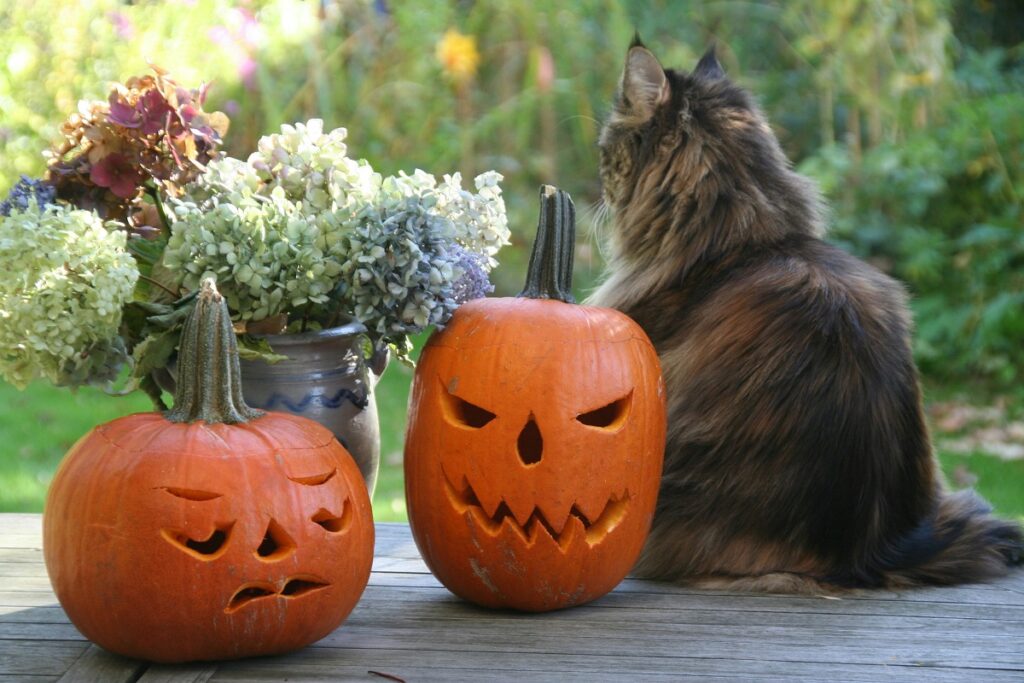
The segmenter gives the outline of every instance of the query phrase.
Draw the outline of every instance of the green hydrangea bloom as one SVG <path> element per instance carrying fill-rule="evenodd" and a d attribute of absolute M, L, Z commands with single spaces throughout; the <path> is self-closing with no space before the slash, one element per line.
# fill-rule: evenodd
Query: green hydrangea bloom
<path fill-rule="evenodd" d="M 226 158 L 209 163 L 207 172 L 187 187 L 184 198 L 172 200 L 174 218 L 163 264 L 180 275 L 179 284 L 193 290 L 204 277 L 213 276 L 237 319 L 253 321 L 302 310 L 304 322 L 326 323 L 342 312 L 356 317 L 382 338 L 394 339 L 446 322 L 460 301 L 456 291 L 465 295 L 487 291 L 481 282 L 455 290 L 454 283 L 468 274 L 484 282 L 499 248 L 508 243 L 509 233 L 499 174 L 490 171 L 475 178 L 476 193 L 462 189 L 460 174 L 447 175 L 440 181 L 423 170 L 382 179 L 365 160 L 349 159 L 344 127 L 324 133 L 322 121 L 316 120 L 282 126 L 280 133 L 261 137 L 257 150 L 245 162 Z"/>
<path fill-rule="evenodd" d="M 111 381 L 127 357 L 118 333 L 124 305 L 132 296 L 139 274 L 135 261 L 125 250 L 126 234 L 116 222 L 105 223 L 93 212 L 52 205 L 42 209 L 33 201 L 25 211 L 16 211 L 0 220 L 0 261 L 10 267 L 0 282 L 0 376 L 21 389 L 36 378 L 45 378 L 60 386 Z"/>

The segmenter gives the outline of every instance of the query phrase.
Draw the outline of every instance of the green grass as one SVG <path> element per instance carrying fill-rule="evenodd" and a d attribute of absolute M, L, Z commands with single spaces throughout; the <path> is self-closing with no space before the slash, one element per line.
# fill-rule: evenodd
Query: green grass
<path fill-rule="evenodd" d="M 123 415 L 152 409 L 149 400 L 141 394 L 124 397 L 112 397 L 89 387 L 74 393 L 42 383 L 31 384 L 24 392 L 0 382 L 0 437 L 0 512 L 41 512 L 47 488 L 57 466 L 68 449 L 94 426 Z M 406 519 L 401 458 L 407 398 L 412 371 L 398 363 L 392 363 L 378 386 L 378 405 L 381 417 L 382 466 L 374 499 L 374 514 L 377 521 L 398 521 Z"/>
<path fill-rule="evenodd" d="M 0 405 L 6 406 L 0 417 L 0 511 L 41 511 L 46 490 L 54 471 L 64 454 L 76 440 L 94 426 L 122 415 L 150 409 L 148 400 L 140 395 L 119 398 L 107 396 L 93 389 L 83 389 L 74 393 L 37 382 L 22 392 L 0 382 Z M 402 469 L 402 452 L 408 396 L 413 371 L 393 361 L 376 389 L 381 426 L 381 470 L 373 502 L 375 519 L 379 521 L 401 521 L 406 519 Z M 957 482 L 966 477 L 976 480 L 974 486 L 1003 515 L 1024 517 L 1024 461 L 1005 461 L 982 453 L 966 454 L 939 453 L 943 468 L 950 481 Z"/>
<path fill-rule="evenodd" d="M 66 451 L 92 427 L 122 415 L 151 409 L 149 400 L 142 394 L 119 398 L 110 397 L 91 389 L 84 389 L 74 393 L 37 382 L 21 392 L 8 384 L 0 382 L 0 405 L 5 406 L 0 415 L 0 511 L 41 511 L 46 489 L 58 464 Z"/>
<path fill-rule="evenodd" d="M 953 483 L 954 488 L 959 488 L 956 483 L 964 474 L 974 480 L 973 488 L 980 492 L 1000 514 L 1021 518 L 1024 523 L 1024 460 L 1006 460 L 984 453 L 958 454 L 940 452 L 940 460 L 947 479 Z"/>

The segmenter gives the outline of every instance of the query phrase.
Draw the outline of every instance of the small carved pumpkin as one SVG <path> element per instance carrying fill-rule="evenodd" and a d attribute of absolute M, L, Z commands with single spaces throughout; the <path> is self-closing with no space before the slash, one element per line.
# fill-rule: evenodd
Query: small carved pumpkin
<path fill-rule="evenodd" d="M 44 517 L 44 554 L 52 586 L 72 622 L 87 637 L 107 649 L 130 657 L 165 662 L 235 658 L 284 652 L 315 642 L 338 626 L 352 610 L 368 582 L 373 552 L 373 524 L 368 496 L 357 466 L 328 430 L 308 419 L 281 413 L 262 413 L 245 405 L 239 389 L 237 352 L 226 305 L 208 280 L 183 333 L 175 407 L 171 412 L 129 415 L 93 429 L 70 450 L 51 485 Z"/>
<path fill-rule="evenodd" d="M 638 557 L 650 525 L 658 491 L 665 434 L 663 386 L 656 353 L 643 331 L 629 317 L 610 309 L 573 305 L 570 291 L 573 239 L 573 209 L 568 195 L 546 186 L 542 191 L 541 217 L 526 289 L 518 298 L 479 299 L 459 308 L 445 329 L 434 334 L 423 350 L 414 379 L 405 454 L 407 506 L 414 538 L 428 566 L 449 591 L 484 606 L 543 611 L 583 603 L 605 594 L 623 579 Z"/>

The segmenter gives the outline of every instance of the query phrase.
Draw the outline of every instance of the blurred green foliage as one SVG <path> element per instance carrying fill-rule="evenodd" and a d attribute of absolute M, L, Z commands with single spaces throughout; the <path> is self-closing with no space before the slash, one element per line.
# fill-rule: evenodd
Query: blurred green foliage
<path fill-rule="evenodd" d="M 1019 388 L 1024 366 L 1024 115 L 1024 4 L 1016 0 L 693 0 L 583 0 L 545 4 L 526 0 L 322 0 L 139 0 L 129 3 L 112 0 L 0 0 L 0 196 L 24 173 L 36 177 L 46 169 L 41 152 L 59 138 L 59 126 L 81 99 L 105 99 L 111 82 L 147 71 L 147 60 L 168 69 L 186 87 L 212 80 L 207 110 L 223 110 L 233 119 L 225 150 L 233 156 L 247 157 L 259 137 L 287 122 L 323 117 L 326 127 L 346 126 L 351 155 L 366 157 L 384 174 L 419 167 L 436 174 L 460 170 L 466 178 L 493 167 L 503 173 L 514 244 L 499 255 L 503 265 L 494 273 L 499 295 L 520 288 L 536 213 L 536 186 L 548 181 L 573 193 L 587 228 L 589 207 L 599 202 L 596 138 L 620 73 L 623 55 L 636 28 L 666 66 L 689 69 L 712 41 L 731 76 L 755 92 L 791 158 L 820 183 L 832 206 L 832 238 L 905 281 L 915 298 L 917 356 L 928 377 L 946 383 L 980 379 L 997 388 Z M 145 405 L 141 396 L 122 403 L 86 391 L 76 394 L 35 385 L 22 395 L 2 386 L 0 432 L 14 450 L 0 459 L 0 509 L 39 510 L 42 492 L 64 450 L 92 425 Z M 410 372 L 394 365 L 378 389 L 385 461 L 374 509 L 378 519 L 402 519 L 401 444 Z M 474 37 L 481 57 L 474 78 L 462 81 L 445 72 L 435 50 L 449 28 Z M 996 463 L 979 484 L 989 496 L 988 480 L 1008 483 L 999 507 L 1019 515 L 1019 463 Z M 599 277 L 602 267 L 595 239 L 579 243 L 576 282 L 582 294 Z M 947 469 L 961 462 L 944 455 Z"/>
<path fill-rule="evenodd" d="M 599 201 L 595 139 L 618 78 L 624 50 L 636 28 L 667 66 L 689 68 L 712 41 L 731 75 L 756 92 L 792 159 L 823 186 L 833 208 L 833 238 L 907 282 L 915 298 L 918 358 L 927 374 L 948 378 L 981 377 L 1003 388 L 1017 384 L 1024 370 L 1024 231 L 1021 208 L 1024 169 L 1024 5 L 1010 0 L 788 0 L 685 2 L 666 0 L 581 0 L 571 3 L 536 3 L 529 0 L 449 0 L 426 3 L 379 0 L 177 0 L 125 3 L 109 0 L 12 2 L 0 1 L 0 194 L 22 173 L 37 176 L 45 169 L 41 151 L 58 138 L 59 125 L 82 98 L 104 98 L 110 82 L 147 71 L 147 60 L 170 70 L 186 86 L 213 81 L 208 110 L 221 109 L 233 118 L 225 149 L 234 156 L 247 156 L 258 138 L 284 123 L 321 116 L 328 127 L 349 127 L 350 149 L 387 173 L 419 167 L 437 174 L 459 170 L 468 178 L 491 167 L 503 173 L 515 240 L 495 274 L 499 294 L 517 291 L 534 222 L 536 186 L 551 181 L 570 191 L 584 210 Z M 434 52 L 449 28 L 474 37 L 480 54 L 479 68 L 468 82 L 447 74 Z M 601 274 L 599 251 L 590 239 L 580 244 L 578 286 L 589 287 Z"/>

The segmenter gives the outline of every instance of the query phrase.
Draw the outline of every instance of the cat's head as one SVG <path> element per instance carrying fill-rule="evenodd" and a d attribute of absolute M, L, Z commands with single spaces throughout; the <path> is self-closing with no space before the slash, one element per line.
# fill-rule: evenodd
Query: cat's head
<path fill-rule="evenodd" d="M 606 200 L 616 209 L 629 202 L 644 180 L 656 175 L 663 178 L 670 174 L 682 180 L 681 174 L 692 176 L 707 173 L 714 158 L 732 153 L 740 138 L 768 134 L 763 118 L 746 92 L 731 83 L 717 59 L 714 48 L 709 49 L 692 71 L 664 69 L 655 55 L 636 38 L 628 51 L 625 64 L 610 116 L 601 133 L 599 144 L 601 177 Z"/>
<path fill-rule="evenodd" d="M 728 79 L 712 47 L 690 71 L 665 69 L 651 51 L 636 38 L 629 49 L 613 108 L 600 136 L 600 172 L 605 202 L 619 216 L 619 230 L 640 230 L 665 214 L 686 215 L 700 228 L 722 227 L 711 240 L 730 241 L 748 228 L 765 230 L 765 239 L 788 223 L 796 229 L 813 233 L 818 228 L 817 193 L 809 183 L 792 172 L 771 129 L 750 94 Z M 656 245 L 652 236 L 621 234 L 616 236 L 626 250 Z M 675 230 L 687 227 L 674 222 Z"/>

